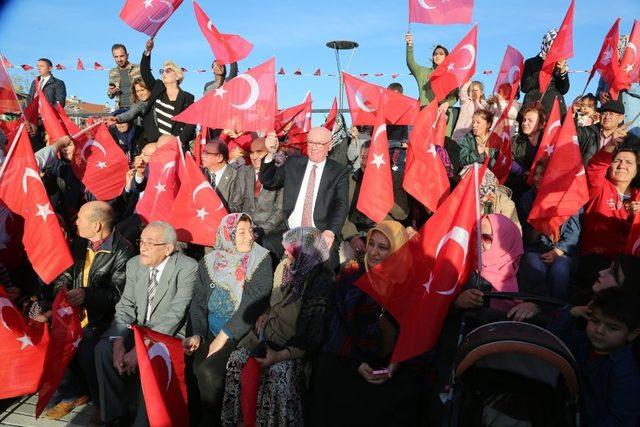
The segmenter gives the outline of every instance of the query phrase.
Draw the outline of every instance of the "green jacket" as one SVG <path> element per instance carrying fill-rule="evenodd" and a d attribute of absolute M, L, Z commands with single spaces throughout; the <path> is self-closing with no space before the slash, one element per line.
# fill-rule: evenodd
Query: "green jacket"
<path fill-rule="evenodd" d="M 407 45 L 406 50 L 406 59 L 409 70 L 416 80 L 419 90 L 419 101 L 421 106 L 424 106 L 431 102 L 435 97 L 430 84 L 429 78 L 434 69 L 426 66 L 422 66 L 417 64 L 414 57 L 414 51 L 413 46 Z M 445 100 L 441 101 L 440 104 L 446 100 L 451 108 L 458 100 L 458 90 L 454 88 L 448 95 Z"/>
<path fill-rule="evenodd" d="M 472 133 L 468 132 L 458 143 L 460 150 L 460 163 L 461 167 L 477 162 L 481 163 L 485 161 L 484 154 L 480 155 L 477 150 L 477 143 Z M 490 148 L 489 151 L 491 158 L 489 163 L 489 167 L 492 168 L 495 162 L 496 152 L 496 148 Z"/>

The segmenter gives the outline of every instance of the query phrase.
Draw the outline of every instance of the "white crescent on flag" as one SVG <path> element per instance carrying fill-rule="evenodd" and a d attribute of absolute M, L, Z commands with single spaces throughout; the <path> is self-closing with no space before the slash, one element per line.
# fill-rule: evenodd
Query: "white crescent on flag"
<path fill-rule="evenodd" d="M 547 131 L 547 136 L 549 136 L 552 131 L 555 127 L 559 127 L 561 124 L 559 120 L 556 120 L 550 125 L 548 130 Z"/>
<path fill-rule="evenodd" d="M 357 89 L 354 97 L 356 103 L 359 108 L 366 112 L 371 113 L 375 112 L 376 110 L 366 106 L 365 102 L 362 96 L 362 93 L 358 90 Z"/>
<path fill-rule="evenodd" d="M 469 63 L 465 66 L 459 68 L 462 70 L 470 69 L 474 63 L 475 59 L 475 49 L 473 45 L 469 44 L 466 44 L 462 46 L 461 50 L 466 50 L 470 53 L 471 57 Z"/>
<path fill-rule="evenodd" d="M 441 239 L 438 245 L 436 252 L 435 259 L 437 260 L 439 252 L 444 245 L 448 240 L 452 240 L 459 244 L 463 251 L 464 256 L 463 259 L 463 263 L 466 258 L 468 250 L 469 242 L 469 234 L 467 230 L 461 227 L 455 226 Z M 452 288 L 448 290 L 444 291 L 435 291 L 439 294 L 444 295 L 450 295 L 454 293 L 459 279 L 459 275 Z"/>
<path fill-rule="evenodd" d="M 245 110 L 250 108 L 254 106 L 258 99 L 260 94 L 259 87 L 257 82 L 254 77 L 248 74 L 242 74 L 238 76 L 237 75 L 236 79 L 241 79 L 245 81 L 249 84 L 250 89 L 250 93 L 248 98 L 245 102 L 240 104 L 235 104 L 231 103 L 229 104 L 238 109 Z"/>
<path fill-rule="evenodd" d="M 518 66 L 514 65 L 509 69 L 508 74 L 508 82 L 513 85 L 516 81 L 516 78 L 519 78 L 520 74 L 520 69 Z"/>
<path fill-rule="evenodd" d="M 155 8 L 152 3 L 152 0 L 147 0 L 144 5 L 148 4 L 154 7 L 154 13 L 150 16 L 146 15 L 149 21 L 156 24 L 165 22 L 172 14 L 174 12 L 173 5 L 171 1 L 165 0 L 158 0 L 166 6 L 160 8 L 166 9 L 165 13 L 155 13 Z M 156 18 L 152 17 L 152 16 L 157 16 Z"/>
<path fill-rule="evenodd" d="M 424 0 L 418 0 L 418 2 L 422 8 L 429 10 L 435 9 L 437 7 L 435 6 L 430 5 Z"/>
<path fill-rule="evenodd" d="M 27 194 L 27 178 L 30 177 L 36 179 L 41 182 L 41 179 L 38 173 L 34 169 L 26 167 L 23 175 L 22 182 L 23 193 Z"/>
<path fill-rule="evenodd" d="M 165 390 L 168 390 L 171 382 L 172 376 L 172 368 L 170 355 L 169 351 L 167 347 L 164 343 L 158 342 L 160 343 L 155 343 L 149 348 L 147 353 L 150 361 L 155 357 L 160 357 L 163 359 L 167 372 L 168 376 L 166 385 Z"/>
<path fill-rule="evenodd" d="M 81 158 L 86 162 L 87 162 L 87 158 L 85 157 L 85 153 L 86 149 L 92 146 L 94 146 L 100 150 L 101 151 L 102 151 L 106 158 L 107 154 L 105 148 L 97 141 L 91 139 L 85 143 L 81 151 Z"/>
<path fill-rule="evenodd" d="M 6 323 L 3 316 L 3 310 L 5 307 L 9 307 L 13 310 L 15 311 L 15 309 L 12 303 L 6 298 L 0 298 L 0 321 L 7 330 L 12 331 Z"/>
<path fill-rule="evenodd" d="M 195 199 L 198 192 L 204 189 L 209 189 L 213 191 L 213 189 L 210 184 L 206 181 L 202 181 L 193 191 L 192 196 L 193 201 L 195 204 Z"/>

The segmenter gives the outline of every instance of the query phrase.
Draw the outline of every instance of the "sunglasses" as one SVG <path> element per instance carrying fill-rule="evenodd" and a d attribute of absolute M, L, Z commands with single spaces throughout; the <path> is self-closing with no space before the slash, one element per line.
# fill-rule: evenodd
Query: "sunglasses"
<path fill-rule="evenodd" d="M 171 68 L 163 68 L 165 69 L 160 69 L 159 72 L 161 74 L 167 74 L 173 72 L 175 72 L 175 70 Z"/>

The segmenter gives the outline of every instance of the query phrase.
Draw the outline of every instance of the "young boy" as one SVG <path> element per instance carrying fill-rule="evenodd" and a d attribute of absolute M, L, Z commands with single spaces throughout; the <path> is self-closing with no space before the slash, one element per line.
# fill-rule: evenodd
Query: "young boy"
<path fill-rule="evenodd" d="M 576 359 L 579 370 L 580 384 L 581 415 L 587 426 L 637 426 L 640 419 L 640 376 L 632 350 L 631 342 L 640 334 L 640 306 L 636 297 L 620 287 L 613 287 L 595 293 L 588 307 L 574 307 L 570 310 L 562 310 L 550 326 L 572 351 Z M 572 331 L 574 317 L 587 316 L 586 332 Z"/>

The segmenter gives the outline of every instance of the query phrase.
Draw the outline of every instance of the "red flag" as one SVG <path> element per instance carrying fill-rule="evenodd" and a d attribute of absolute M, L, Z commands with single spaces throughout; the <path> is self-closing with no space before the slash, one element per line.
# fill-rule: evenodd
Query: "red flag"
<path fill-rule="evenodd" d="M 24 64 L 20 65 L 21 68 L 26 71 L 32 70 L 34 68 L 30 65 L 26 64 Z"/>
<path fill-rule="evenodd" d="M 287 145 L 304 145 L 306 148 L 307 134 L 311 128 L 312 104 L 311 93 L 308 91 L 303 103 L 280 111 L 275 117 L 275 123 L 274 128 L 279 136 L 287 135 Z"/>
<path fill-rule="evenodd" d="M 440 25 L 449 24 L 470 24 L 473 8 L 473 0 L 451 0 L 447 1 L 419 0 L 409 0 L 409 22 Z"/>
<path fill-rule="evenodd" d="M 456 297 L 462 284 L 466 282 L 473 264 L 476 242 L 475 228 L 477 221 L 476 201 L 478 188 L 474 181 L 481 182 L 487 165 L 478 170 L 478 180 L 474 180 L 474 170 L 470 170 L 450 195 L 412 239 L 358 280 L 355 284 L 389 311 L 400 326 L 400 333 L 390 361 L 396 363 L 412 358 L 428 350 L 435 344 L 450 304 Z"/>
<path fill-rule="evenodd" d="M 18 132 L 19 137 L 13 152 L 5 159 L 6 167 L 0 181 L 0 199 L 14 213 L 24 218 L 24 232 L 22 240 L 29 259 L 35 271 L 45 283 L 49 283 L 65 270 L 72 265 L 73 261 L 57 218 L 51 207 L 50 201 L 40 177 L 39 170 L 26 132 L 22 126 Z"/>
<path fill-rule="evenodd" d="M 315 76 L 321 76 L 321 69 L 319 68 L 312 74 Z"/>
<path fill-rule="evenodd" d="M 190 242 L 205 246 L 211 246 L 215 243 L 217 229 L 220 222 L 227 213 L 223 203 L 190 155 L 185 155 L 184 163 L 180 162 L 179 173 L 180 187 L 170 212 L 169 221 L 174 227 L 180 241 Z"/>
<path fill-rule="evenodd" d="M 37 81 L 36 81 L 38 104 L 38 112 L 42 120 L 43 125 L 49 138 L 48 144 L 50 144 L 62 137 L 69 134 L 57 113 L 46 98 L 46 97 L 41 94 L 41 90 Z"/>
<path fill-rule="evenodd" d="M 524 59 L 522 54 L 516 49 L 510 46 L 507 46 L 500 68 L 494 88 L 492 93 L 502 95 L 509 104 L 515 97 L 520 83 L 523 69 Z"/>
<path fill-rule="evenodd" d="M 78 58 L 77 65 L 77 70 L 85 70 L 83 62 L 80 58 Z"/>
<path fill-rule="evenodd" d="M 297 75 L 302 75 L 301 69 L 298 67 L 294 73 L 292 74 Z"/>
<path fill-rule="evenodd" d="M 99 125 L 93 136 L 84 138 L 84 140 L 77 140 L 72 163 L 71 164 L 74 174 L 97 199 L 107 201 L 118 197 L 122 192 L 125 185 L 128 168 L 128 160 L 125 154 L 114 140 L 104 123 Z"/>
<path fill-rule="evenodd" d="M 614 85 L 614 81 L 618 73 L 619 64 L 617 47 L 619 39 L 619 25 L 621 18 L 618 18 L 613 25 L 605 37 L 601 49 L 597 58 L 593 65 L 585 87 L 587 87 L 594 75 L 597 70 L 610 88 Z M 617 91 L 616 95 L 615 99 L 617 99 Z"/>
<path fill-rule="evenodd" d="M 98 62 L 94 62 L 94 70 L 104 70 L 104 67 L 100 64 Z"/>
<path fill-rule="evenodd" d="M 38 119 L 39 115 L 38 111 L 39 107 L 39 98 L 37 90 L 34 97 L 31 101 L 25 108 L 23 114 L 24 119 L 30 123 L 36 126 Z"/>
<path fill-rule="evenodd" d="M 370 83 L 343 72 L 343 78 L 353 125 L 376 125 L 377 121 L 377 116 L 376 112 L 382 98 L 384 105 L 385 117 L 386 123 L 400 125 L 412 125 L 419 111 L 419 104 L 417 100 L 404 95 Z M 384 97 L 380 98 L 380 92 L 382 89 Z"/>
<path fill-rule="evenodd" d="M 173 143 L 167 143 L 156 150 L 151 157 L 148 164 L 148 175 L 146 187 L 137 204 L 136 208 L 136 212 L 148 223 L 159 220 L 168 221 L 170 216 L 171 207 L 175 200 L 179 185 L 177 170 L 178 162 L 181 162 L 179 149 L 177 140 Z"/>
<path fill-rule="evenodd" d="M 10 78 L 3 64 L 0 68 L 0 115 L 6 113 L 19 113 L 21 110 L 19 103 Z"/>
<path fill-rule="evenodd" d="M 501 184 L 505 183 L 508 177 L 512 163 L 512 154 L 511 149 L 512 145 L 511 140 L 510 127 L 508 119 L 508 113 L 512 105 L 509 103 L 501 115 L 490 135 L 488 141 L 488 146 L 498 148 L 498 153 L 496 161 L 492 169 L 492 171 Z"/>
<path fill-rule="evenodd" d="M 184 353 L 182 340 L 139 326 L 133 326 L 136 355 L 140 371 L 140 376 L 149 423 L 151 427 L 189 426 L 189 413 L 187 405 L 187 396 L 184 372 Z"/>
<path fill-rule="evenodd" d="M 640 214 L 635 214 L 632 225 L 627 242 L 626 253 L 640 258 Z"/>
<path fill-rule="evenodd" d="M 55 69 L 58 70 L 66 70 L 66 66 L 62 65 L 64 64 L 57 64 L 55 65 Z"/>
<path fill-rule="evenodd" d="M 280 75 L 285 75 L 286 73 L 283 67 L 281 67 L 277 74 Z"/>
<path fill-rule="evenodd" d="M 45 355 L 49 338 L 46 323 L 38 322 L 25 318 L 8 298 L 3 286 L 0 285 L 0 321 L 1 325 L 0 330 L 0 377 L 0 399 L 29 395 L 37 391 L 39 381 L 42 375 Z"/>
<path fill-rule="evenodd" d="M 201 126 L 200 130 L 196 137 L 194 141 L 193 147 L 193 151 L 194 159 L 199 168 L 201 165 L 201 154 L 202 150 L 206 144 L 208 139 L 209 129 L 205 126 Z"/>
<path fill-rule="evenodd" d="M 568 119 L 564 121 L 552 153 L 546 164 L 546 169 L 527 221 L 541 233 L 549 237 L 555 242 L 559 241 L 561 225 L 570 217 L 578 213 L 580 209 L 588 200 L 589 196 L 585 171 L 576 133 L 574 121 L 569 119 L 574 115 L 571 107 L 567 113 Z"/>
<path fill-rule="evenodd" d="M 13 68 L 13 64 L 3 55 L 1 55 L 2 57 L 2 65 L 6 68 Z"/>
<path fill-rule="evenodd" d="M 275 86 L 274 59 L 270 59 L 264 63 L 235 78 L 224 83 L 221 87 L 209 92 L 178 115 L 174 116 L 173 120 L 185 123 L 200 124 L 213 128 L 228 129 L 239 131 L 246 131 L 267 132 L 273 130 L 274 126 L 275 100 Z"/>
<path fill-rule="evenodd" d="M 444 126 L 438 126 L 440 122 L 446 123 L 446 114 L 441 114 L 437 117 L 438 102 L 432 102 L 419 113 L 409 137 L 410 142 L 407 151 L 407 157 L 403 182 L 403 188 L 430 211 L 435 212 L 449 193 L 449 182 L 445 168 L 437 153 L 436 145 L 441 145 L 444 140 Z"/>
<path fill-rule="evenodd" d="M 554 103 L 541 139 L 529 172 L 527 179 L 528 186 L 533 186 L 533 177 L 537 163 L 542 160 L 546 162 L 553 152 L 561 126 L 561 118 L 558 100 L 555 98 Z"/>
<path fill-rule="evenodd" d="M 640 54 L 638 54 L 637 50 L 640 45 L 640 22 L 636 19 L 634 22 L 627 46 L 620 62 L 618 73 L 612 92 L 612 96 L 622 90 L 630 88 L 631 83 L 640 82 Z"/>
<path fill-rule="evenodd" d="M 238 35 L 232 34 L 223 34 L 218 31 L 209 18 L 198 4 L 194 0 L 193 4 L 195 15 L 199 26 L 205 38 L 209 44 L 217 62 L 224 64 L 228 64 L 239 61 L 247 57 L 252 50 L 253 46 L 250 42 Z"/>
<path fill-rule="evenodd" d="M 44 362 L 44 368 L 38 391 L 38 399 L 35 413 L 36 419 L 40 416 L 58 387 L 63 377 L 69 363 L 75 354 L 82 338 L 82 330 L 80 320 L 80 311 L 78 307 L 70 306 L 66 298 L 66 288 L 62 287 L 54 300 L 51 311 L 52 319 L 49 343 Z"/>
<path fill-rule="evenodd" d="M 337 100 L 335 96 L 332 105 L 330 109 L 327 117 L 323 126 L 324 127 L 329 130 L 333 132 L 334 127 L 335 125 L 337 114 Z"/>
<path fill-rule="evenodd" d="M 181 4 L 183 0 L 127 0 L 119 15 L 122 20 L 128 25 L 135 30 L 146 34 L 153 38 L 164 24 Z"/>
<path fill-rule="evenodd" d="M 431 83 L 431 87 L 438 101 L 445 99 L 448 94 L 453 90 L 461 86 L 472 78 L 475 72 L 476 68 L 477 38 L 477 24 L 472 29 L 458 44 L 453 50 L 435 70 L 431 74 L 429 78 Z"/>
<path fill-rule="evenodd" d="M 357 204 L 357 209 L 372 220 L 377 223 L 382 221 L 393 207 L 394 203 L 394 197 L 393 184 L 384 112 L 383 92 L 381 90 L 379 103 L 382 107 L 378 108 L 377 113 L 377 121 L 372 137 L 358 199 Z"/>
<path fill-rule="evenodd" d="M 573 20 L 575 0 L 572 0 L 559 30 L 546 55 L 542 68 L 539 73 L 539 88 L 541 94 L 545 93 L 551 80 L 557 62 L 566 59 L 572 58 L 574 54 L 573 49 Z"/>

